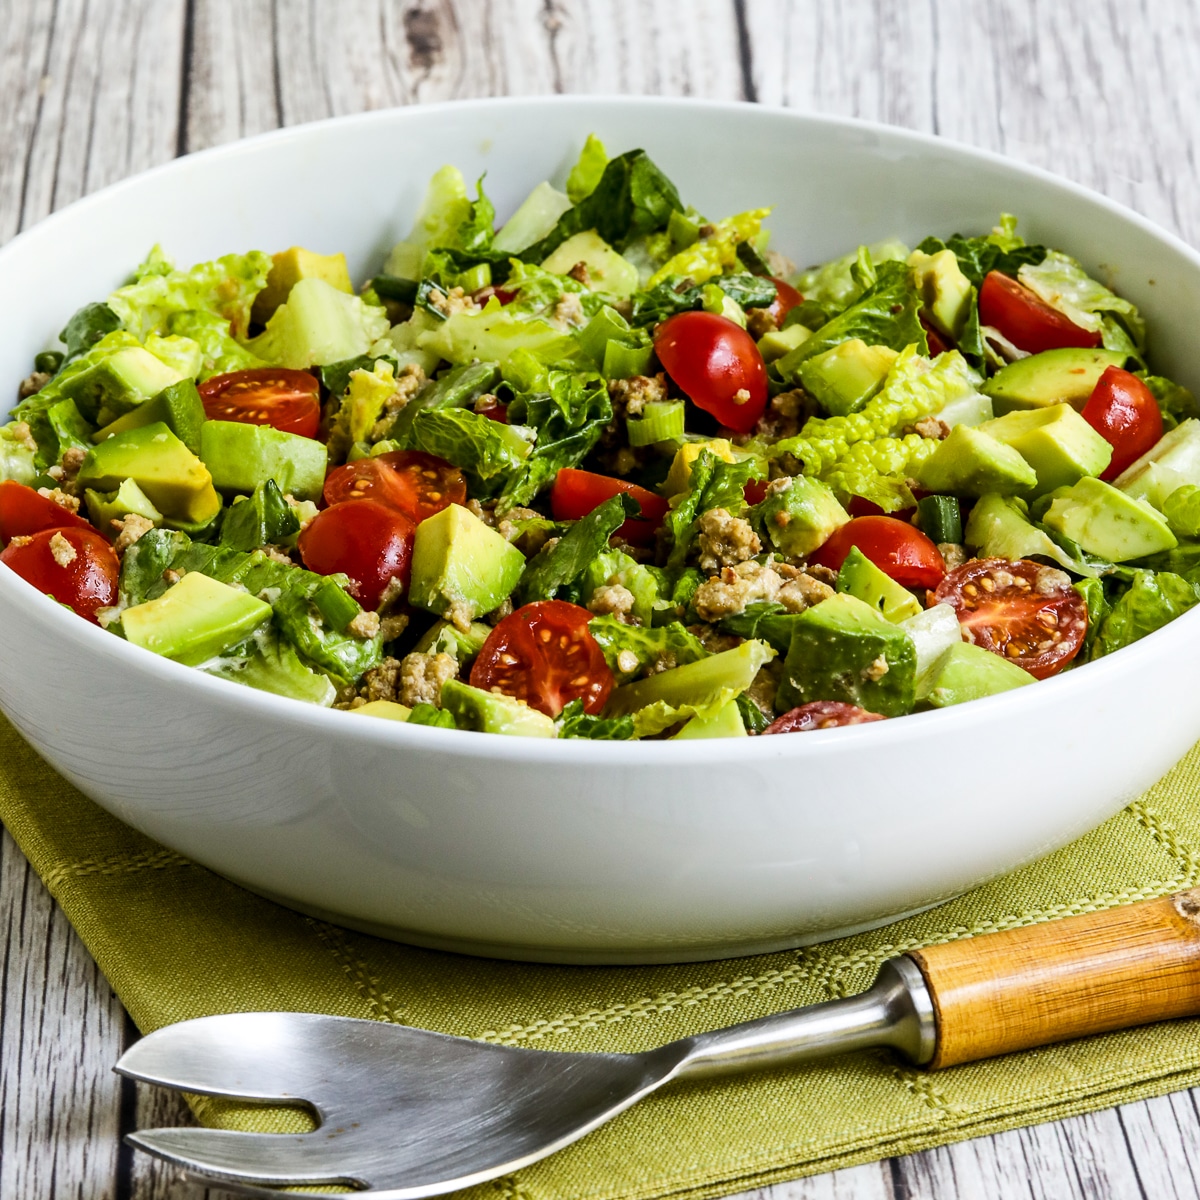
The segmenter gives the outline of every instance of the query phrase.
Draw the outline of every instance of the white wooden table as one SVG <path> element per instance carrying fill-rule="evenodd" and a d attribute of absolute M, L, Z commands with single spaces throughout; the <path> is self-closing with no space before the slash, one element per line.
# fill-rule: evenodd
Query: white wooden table
<path fill-rule="evenodd" d="M 283 125 L 379 107 L 464 97 L 563 91 L 650 93 L 751 101 L 887 121 L 1000 151 L 1095 187 L 1192 241 L 1200 243 L 1200 4 L 1189 0 L 710 0 L 0 0 L 0 242 L 83 194 L 177 155 Z M 119 1134 L 137 1126 L 186 1119 L 176 1103 L 115 1079 L 110 1065 L 137 1034 L 104 979 L 6 834 L 0 864 L 0 1199 L 197 1200 L 209 1194 L 121 1147 Z M 1200 1200 L 1200 1090 L 772 1188 L 769 1200 L 944 1200 L 951 1198 Z"/>

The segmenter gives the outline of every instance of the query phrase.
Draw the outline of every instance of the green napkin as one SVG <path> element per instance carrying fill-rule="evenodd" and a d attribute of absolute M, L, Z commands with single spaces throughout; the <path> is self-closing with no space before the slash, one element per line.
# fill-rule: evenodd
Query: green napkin
<path fill-rule="evenodd" d="M 396 945 L 305 917 L 252 895 L 127 828 L 78 793 L 41 761 L 0 717 L 0 815 L 144 1032 L 192 1016 L 241 1010 L 303 1010 L 394 1021 L 506 1044 L 564 1051 L 636 1051 L 700 1031 L 859 991 L 885 958 L 913 947 L 1131 902 L 1200 884 L 1200 746 L 1148 793 L 1096 831 L 1034 865 L 922 915 L 878 931 L 791 952 L 712 963 L 638 968 L 553 967 L 480 960 Z M 556 1156 L 473 1192 L 522 1200 L 598 1200 L 728 1193 L 1200 1084 L 1200 1021 L 1161 1024 L 934 1073 L 909 1068 L 884 1052 L 853 1054 L 818 1065 L 667 1088 Z M 234 1128 L 293 1129 L 300 1117 L 201 1101 L 196 1106 L 202 1121 Z"/>

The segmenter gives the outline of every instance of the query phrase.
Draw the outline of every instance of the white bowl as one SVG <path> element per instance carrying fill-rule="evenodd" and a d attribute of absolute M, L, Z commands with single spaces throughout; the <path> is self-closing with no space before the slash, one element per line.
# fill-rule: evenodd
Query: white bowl
<path fill-rule="evenodd" d="M 666 962 L 770 951 L 862 929 L 950 897 L 1060 846 L 1106 819 L 1166 771 L 1200 735 L 1199 610 L 1119 654 L 1030 688 L 954 708 L 861 727 L 762 739 L 646 743 L 547 742 L 399 725 L 315 707 L 224 683 L 135 648 L 66 612 L 8 571 L 0 571 L 0 708 L 50 763 L 115 816 L 227 877 L 296 908 L 403 941 L 487 955 L 562 962 Z M 106 295 L 157 240 L 182 264 L 248 248 L 343 250 L 361 279 L 406 230 L 432 170 L 450 161 L 472 179 L 482 173 L 502 218 L 540 178 L 562 178 L 588 131 L 617 151 L 643 145 L 693 204 L 716 216 L 773 203 L 774 244 L 799 262 L 814 262 L 869 240 L 988 230 L 1001 210 L 1019 213 L 1026 236 L 1072 252 L 1139 304 L 1150 325 L 1154 366 L 1194 388 L 1200 381 L 1200 258 L 1182 243 L 1117 205 L 1033 169 L 898 129 L 744 106 L 641 99 L 570 98 L 474 102 L 379 112 L 291 129 L 178 160 L 81 201 L 0 249 L 0 378 L 11 392 L 75 307 Z"/>

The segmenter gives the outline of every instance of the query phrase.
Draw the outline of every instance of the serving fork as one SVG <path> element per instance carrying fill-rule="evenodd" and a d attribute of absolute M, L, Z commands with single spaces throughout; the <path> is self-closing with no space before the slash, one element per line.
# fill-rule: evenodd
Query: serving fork
<path fill-rule="evenodd" d="M 635 1054 L 556 1052 L 495 1045 L 382 1022 L 300 1013 L 264 1012 L 210 1016 L 168 1026 L 143 1038 L 124 1054 L 114 1069 L 130 1078 L 194 1093 L 308 1108 L 320 1123 L 312 1133 L 260 1134 L 201 1128 L 153 1129 L 128 1135 L 130 1143 L 210 1181 L 255 1196 L 278 1196 L 277 1188 L 302 1185 L 350 1185 L 379 1200 L 409 1200 L 470 1186 L 520 1169 L 577 1140 L 667 1083 L 759 1067 L 784 1065 L 871 1047 L 889 1047 L 917 1065 L 938 1069 L 1005 1053 L 1164 1019 L 1200 1015 L 1200 888 L 1169 897 L 933 946 L 888 960 L 867 992 L 696 1035 Z"/>

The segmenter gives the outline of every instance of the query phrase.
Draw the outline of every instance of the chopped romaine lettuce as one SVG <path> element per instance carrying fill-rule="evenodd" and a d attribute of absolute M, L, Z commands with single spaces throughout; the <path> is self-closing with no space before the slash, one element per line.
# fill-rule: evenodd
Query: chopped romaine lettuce
<path fill-rule="evenodd" d="M 1046 303 L 1059 310 L 1084 329 L 1103 332 L 1105 346 L 1111 349 L 1128 350 L 1131 342 L 1133 351 L 1140 355 L 1145 345 L 1145 323 L 1135 305 L 1117 295 L 1089 276 L 1075 259 L 1058 251 L 1048 251 L 1040 263 L 1021 266 L 1018 279 Z M 1110 316 L 1115 320 L 1107 323 L 1104 318 Z"/>
<path fill-rule="evenodd" d="M 708 656 L 708 652 L 698 638 L 677 620 L 652 628 L 625 624 L 615 616 L 605 615 L 593 618 L 589 623 L 589 629 L 603 651 L 606 661 L 618 684 L 626 683 L 643 674 L 649 667 L 659 664 L 662 670 L 697 661 Z"/>
<path fill-rule="evenodd" d="M 575 205 L 579 204 L 595 190 L 601 179 L 609 160 L 605 145 L 593 134 L 589 134 L 578 159 L 569 174 L 566 184 L 566 191 L 571 203 Z"/>
<path fill-rule="evenodd" d="M 499 423 L 469 409 L 454 407 L 441 407 L 419 413 L 412 424 L 411 441 L 416 448 L 445 459 L 464 471 L 471 494 L 477 497 L 488 497 L 500 491 L 519 475 L 531 451 L 531 445 L 520 432 L 520 427 Z"/>
<path fill-rule="evenodd" d="M 480 311 L 454 313 L 435 329 L 418 334 L 417 345 L 452 363 L 463 364 L 477 360 L 502 361 L 518 349 L 526 350 L 541 361 L 552 364 L 571 359 L 574 345 L 570 334 L 544 319 L 510 312 L 493 297 Z"/>
<path fill-rule="evenodd" d="M 864 252 L 869 262 L 876 267 L 887 261 L 906 262 L 910 252 L 906 244 L 893 238 L 860 248 L 855 251 L 802 272 L 794 283 L 807 301 L 819 306 L 828 314 L 833 314 L 845 308 L 861 295 L 862 288 L 852 275 L 852 269 L 863 260 Z"/>
<path fill-rule="evenodd" d="M 584 712 L 582 699 L 575 699 L 568 704 L 556 720 L 557 737 L 562 738 L 579 738 L 593 740 L 628 740 L 634 737 L 634 719 L 629 715 L 613 718 L 589 715 Z"/>
<path fill-rule="evenodd" d="M 749 458 L 731 463 L 724 462 L 706 448 L 691 465 L 687 490 L 674 497 L 664 521 L 664 527 L 671 546 L 667 561 L 667 571 L 676 572 L 683 568 L 697 532 L 699 516 L 712 509 L 721 508 L 736 516 L 747 509 L 744 492 L 747 482 L 765 477 L 765 467 L 758 458 Z"/>
<path fill-rule="evenodd" d="M 1183 577 L 1169 572 L 1137 570 L 1128 589 L 1113 601 L 1111 610 L 1104 618 L 1092 650 L 1093 657 L 1101 657 L 1124 647 L 1164 626 L 1194 606 L 1200 599 L 1200 589 Z"/>
<path fill-rule="evenodd" d="M 741 266 L 737 251 L 738 244 L 752 239 L 758 234 L 762 221 L 772 210 L 765 208 L 750 210 L 715 223 L 713 234 L 672 255 L 651 277 L 647 286 L 652 289 L 672 276 L 691 279 L 697 285 Z"/>
<path fill-rule="evenodd" d="M 111 307 L 101 302 L 94 302 L 84 306 L 73 315 L 59 336 L 66 347 L 66 353 L 60 367 L 74 360 L 93 346 L 103 337 L 121 327 L 121 319 Z"/>

